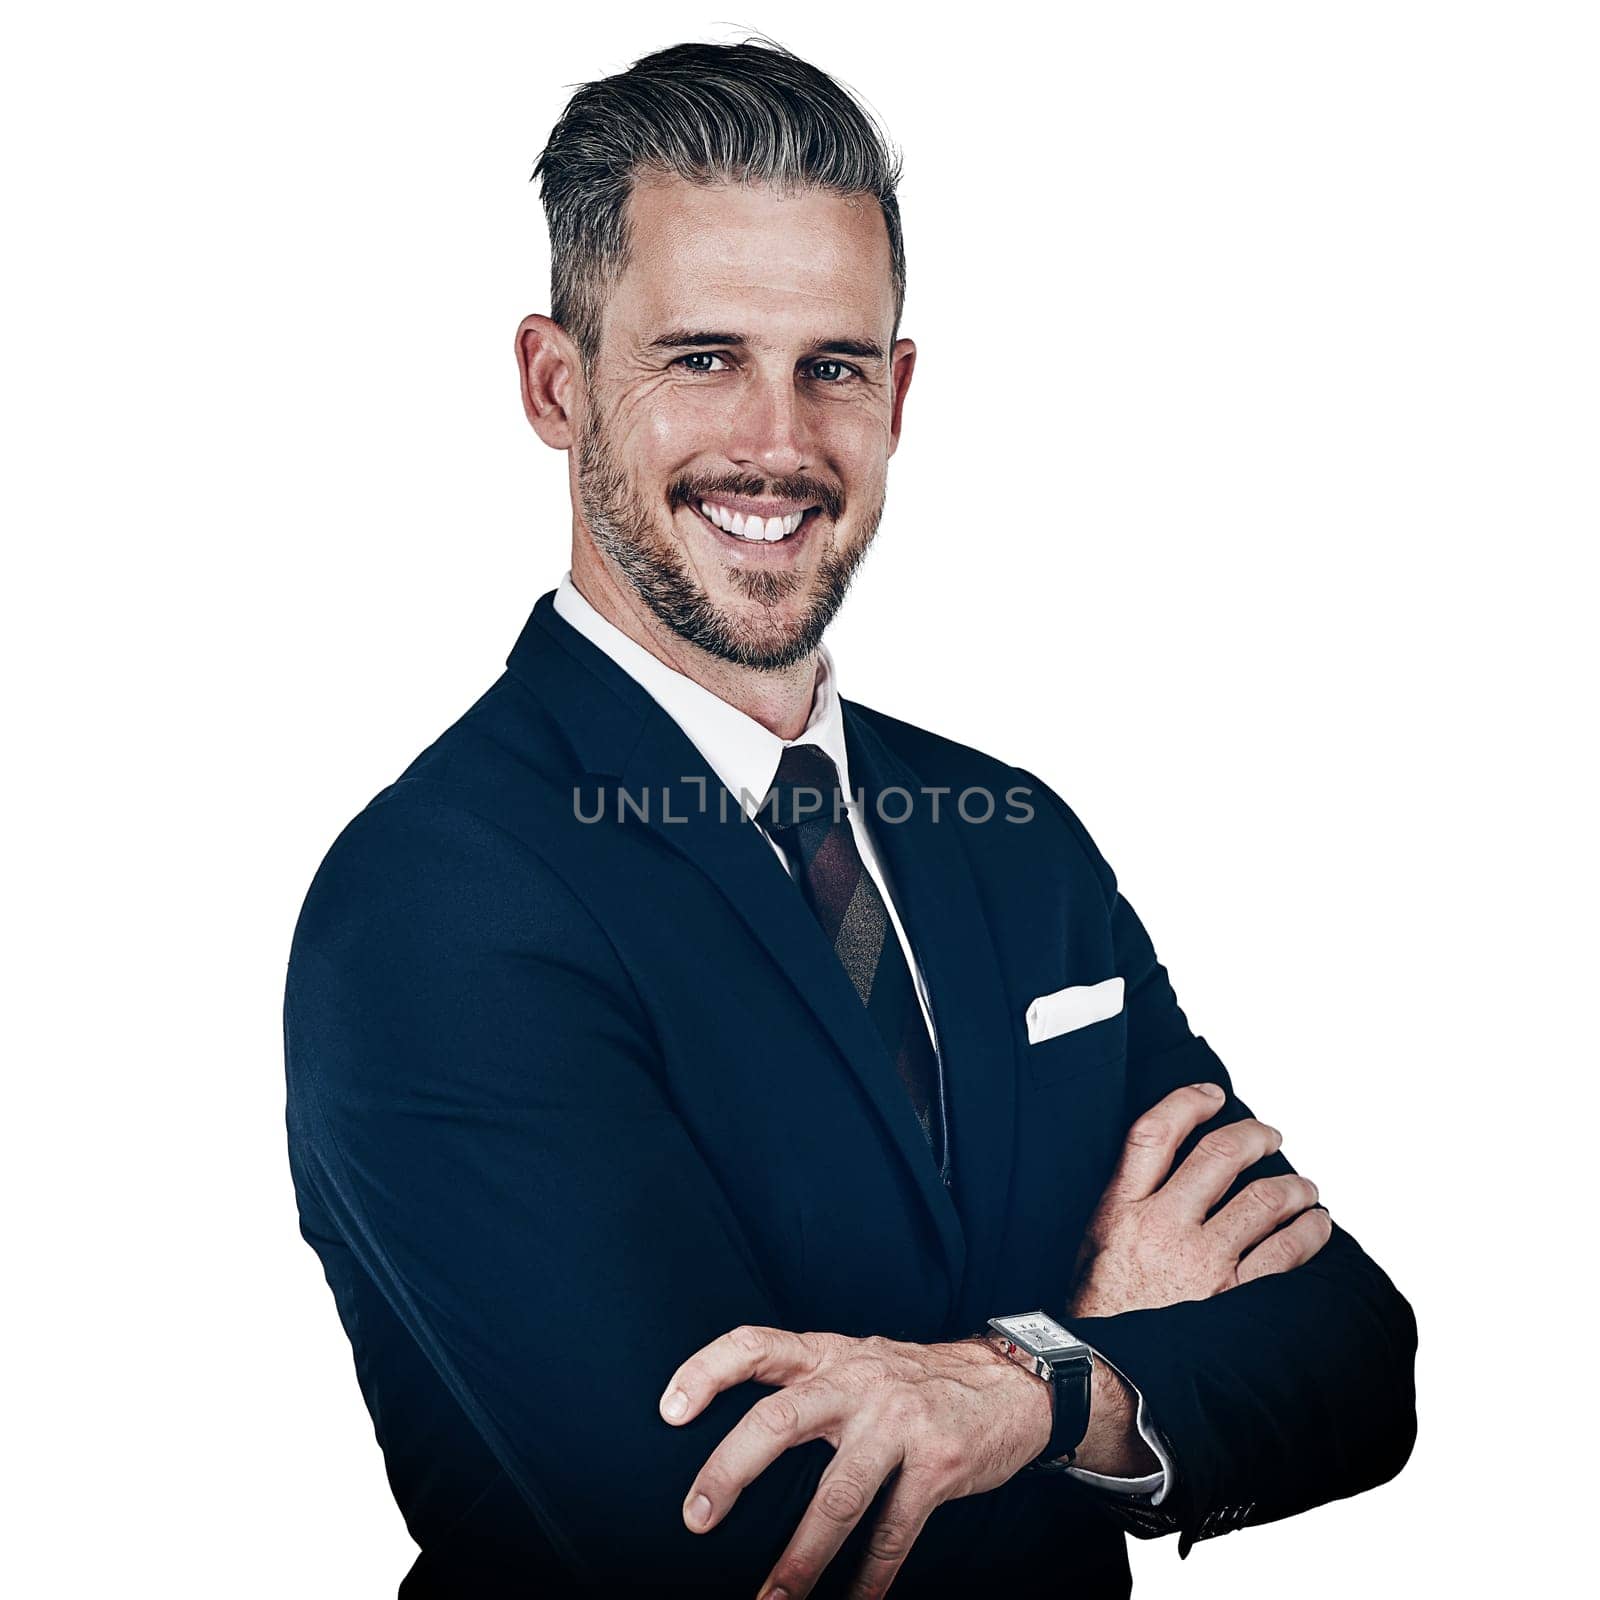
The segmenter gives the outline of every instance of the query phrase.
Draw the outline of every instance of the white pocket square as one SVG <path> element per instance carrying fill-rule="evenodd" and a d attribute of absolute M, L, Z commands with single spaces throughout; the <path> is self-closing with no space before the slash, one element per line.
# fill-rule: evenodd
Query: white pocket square
<path fill-rule="evenodd" d="M 1071 986 L 1039 997 L 1031 1002 L 1026 1013 L 1029 1043 L 1034 1044 L 1115 1016 L 1124 1008 L 1124 979 L 1119 975 L 1095 984 Z"/>

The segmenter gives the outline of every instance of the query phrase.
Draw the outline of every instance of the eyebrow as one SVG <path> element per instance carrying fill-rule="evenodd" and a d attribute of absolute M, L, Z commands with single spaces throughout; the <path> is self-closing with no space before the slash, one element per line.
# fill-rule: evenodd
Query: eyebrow
<path fill-rule="evenodd" d="M 682 329 L 674 329 L 650 341 L 649 349 L 689 349 L 732 346 L 743 347 L 749 343 L 746 337 L 736 333 Z M 883 361 L 884 350 L 876 341 L 847 337 L 820 340 L 813 346 L 814 352 L 852 356 L 861 359 Z"/>
<path fill-rule="evenodd" d="M 677 329 L 668 332 L 652 340 L 649 347 L 655 349 L 692 348 L 727 345 L 742 345 L 746 342 L 740 334 Z"/>

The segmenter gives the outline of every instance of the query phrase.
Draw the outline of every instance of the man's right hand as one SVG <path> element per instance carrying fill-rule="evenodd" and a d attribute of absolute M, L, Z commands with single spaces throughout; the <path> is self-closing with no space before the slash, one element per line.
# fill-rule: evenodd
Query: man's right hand
<path fill-rule="evenodd" d="M 1221 1109 L 1226 1096 L 1217 1085 L 1199 1084 L 1176 1090 L 1140 1117 L 1130 1129 L 1119 1164 L 1087 1229 L 1069 1309 L 1074 1316 L 1104 1316 L 1211 1297 L 1259 1276 L 1288 1271 L 1312 1258 L 1328 1242 L 1332 1225 L 1328 1213 L 1316 1207 L 1319 1192 L 1309 1180 L 1293 1174 L 1256 1179 L 1220 1209 L 1215 1209 L 1243 1170 L 1280 1147 L 1281 1134 L 1255 1119 L 1242 1119 L 1207 1132 L 1175 1172 L 1171 1166 L 1184 1139 Z"/>

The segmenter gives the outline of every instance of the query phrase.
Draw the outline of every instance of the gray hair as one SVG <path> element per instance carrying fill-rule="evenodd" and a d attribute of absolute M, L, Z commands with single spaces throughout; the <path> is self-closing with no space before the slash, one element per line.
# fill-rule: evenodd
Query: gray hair
<path fill-rule="evenodd" d="M 889 240 L 897 333 L 905 295 L 905 255 L 896 194 L 902 160 L 871 113 L 852 93 L 822 71 L 769 40 L 735 44 L 682 43 L 645 56 L 622 73 L 580 86 L 563 112 L 534 168 L 551 237 L 551 316 L 571 334 L 588 368 L 598 353 L 604 302 L 627 262 L 630 240 L 625 210 L 635 179 L 643 173 L 675 176 L 697 183 L 739 182 L 769 184 L 783 192 L 804 186 L 877 198 Z"/>

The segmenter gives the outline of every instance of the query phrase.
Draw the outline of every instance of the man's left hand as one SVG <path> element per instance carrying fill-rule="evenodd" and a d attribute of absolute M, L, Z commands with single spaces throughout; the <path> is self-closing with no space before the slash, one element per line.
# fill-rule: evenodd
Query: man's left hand
<path fill-rule="evenodd" d="M 943 1502 L 996 1488 L 1039 1455 L 1050 1437 L 1051 1403 L 1048 1387 L 981 1339 L 928 1345 L 761 1327 L 739 1327 L 703 1347 L 677 1370 L 662 1397 L 661 1413 L 670 1423 L 683 1424 L 699 1414 L 717 1393 L 749 1380 L 779 1388 L 757 1402 L 715 1449 L 694 1480 L 684 1503 L 685 1524 L 695 1532 L 709 1532 L 727 1515 L 741 1491 L 787 1449 L 823 1438 L 836 1448 L 809 1507 L 759 1594 L 762 1600 L 806 1596 L 891 1474 L 897 1474 L 870 1536 L 867 1555 L 848 1593 L 853 1600 L 884 1596 L 932 1511 Z"/>

